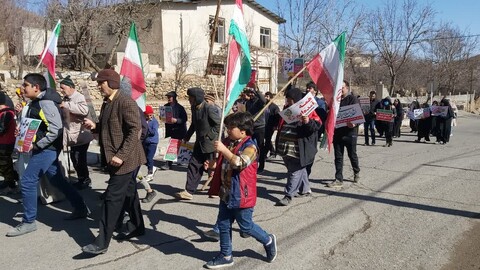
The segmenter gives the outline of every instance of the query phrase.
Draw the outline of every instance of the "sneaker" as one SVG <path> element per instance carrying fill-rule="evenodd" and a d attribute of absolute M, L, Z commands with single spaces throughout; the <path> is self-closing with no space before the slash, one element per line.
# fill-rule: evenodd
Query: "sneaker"
<path fill-rule="evenodd" d="M 276 203 L 277 206 L 288 206 L 290 204 L 291 200 L 291 198 L 287 196 L 283 196 L 285 197 L 283 198 Z"/>
<path fill-rule="evenodd" d="M 355 173 L 354 176 L 354 182 L 357 183 L 359 182 L 360 178 L 360 177 L 359 173 Z"/>
<path fill-rule="evenodd" d="M 341 188 L 343 186 L 343 182 L 344 181 L 336 180 L 332 182 L 327 185 L 327 187 L 334 188 Z"/>
<path fill-rule="evenodd" d="M 375 143 L 372 143 L 371 146 L 375 146 Z"/>
<path fill-rule="evenodd" d="M 193 199 L 193 195 L 188 192 L 189 191 L 184 190 L 183 191 L 176 193 L 175 196 L 176 197 L 179 199 L 184 200 L 191 200 Z"/>
<path fill-rule="evenodd" d="M 212 229 L 212 230 L 205 231 L 204 234 L 205 238 L 206 238 L 212 241 L 217 242 L 219 241 L 220 237 L 219 238 L 219 233 Z"/>
<path fill-rule="evenodd" d="M 9 237 L 14 237 L 29 233 L 37 230 L 36 222 L 29 223 L 25 223 L 23 222 L 21 223 L 7 232 L 6 236 Z"/>
<path fill-rule="evenodd" d="M 233 260 L 233 256 L 230 256 L 230 258 L 227 258 L 222 255 L 223 254 L 219 254 L 211 260 L 204 265 L 207 269 L 216 269 L 231 266 L 234 264 Z"/>
<path fill-rule="evenodd" d="M 154 176 L 152 172 L 151 174 L 149 174 L 145 176 L 145 180 L 148 182 L 151 182 L 153 180 L 153 176 Z"/>
<path fill-rule="evenodd" d="M 157 195 L 156 191 L 152 190 L 151 192 L 147 192 L 146 197 L 140 201 L 143 203 L 148 203 Z"/>
<path fill-rule="evenodd" d="M 303 193 L 299 192 L 294 196 L 296 197 L 306 197 L 310 196 L 312 192 L 311 191 L 311 190 L 308 191 Z"/>
<path fill-rule="evenodd" d="M 266 253 L 267 262 L 271 263 L 272 262 L 274 261 L 277 255 L 277 246 L 276 237 L 274 234 L 270 234 L 271 242 L 269 245 L 264 245 L 264 246 Z"/>

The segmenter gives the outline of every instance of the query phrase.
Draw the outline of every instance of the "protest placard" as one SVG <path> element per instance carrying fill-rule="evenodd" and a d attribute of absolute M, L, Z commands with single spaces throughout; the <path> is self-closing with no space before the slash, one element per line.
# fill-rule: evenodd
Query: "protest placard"
<path fill-rule="evenodd" d="M 421 109 L 416 109 L 413 111 L 409 111 L 408 113 L 408 117 L 413 120 L 417 120 L 424 119 L 430 117 L 430 109 L 428 108 L 419 108 Z"/>
<path fill-rule="evenodd" d="M 430 108 L 432 117 L 433 116 L 438 116 L 445 117 L 447 116 L 449 107 L 447 106 L 431 106 Z"/>
<path fill-rule="evenodd" d="M 365 121 L 362 110 L 359 103 L 356 104 L 340 107 L 337 116 L 335 127 L 336 128 L 347 126 L 347 123 L 350 122 L 354 124 L 360 124 L 365 122 Z"/>
<path fill-rule="evenodd" d="M 32 143 L 36 133 L 41 123 L 41 120 L 29 118 L 25 117 L 26 118 L 22 118 L 19 129 L 19 135 L 16 137 L 15 148 L 18 152 L 29 152 Z"/>
<path fill-rule="evenodd" d="M 166 113 L 165 110 L 166 106 L 159 106 L 159 117 L 160 121 L 165 121 L 166 117 Z"/>
<path fill-rule="evenodd" d="M 377 121 L 392 122 L 394 121 L 393 113 L 391 110 L 387 110 L 379 109 L 376 112 L 376 119 Z"/>
<path fill-rule="evenodd" d="M 370 112 L 370 98 L 368 97 L 361 97 L 359 98 L 358 98 L 363 114 L 366 114 Z"/>
<path fill-rule="evenodd" d="M 178 153 L 177 164 L 188 164 L 192 156 L 194 143 L 184 143 L 182 142 L 179 149 Z"/>
<path fill-rule="evenodd" d="M 166 152 L 163 159 L 166 161 L 173 161 L 173 162 L 177 161 L 178 154 L 178 150 L 181 143 L 181 140 L 175 139 L 170 139 L 169 143 L 167 147 Z"/>
<path fill-rule="evenodd" d="M 166 123 L 170 123 L 172 122 L 173 114 L 173 108 L 170 106 L 160 106 L 159 109 L 159 116 L 160 120 Z"/>
<path fill-rule="evenodd" d="M 318 105 L 315 99 L 311 93 L 308 93 L 306 96 L 299 101 L 294 104 L 286 109 L 280 112 L 280 116 L 285 120 L 285 122 L 289 124 L 300 120 L 302 116 L 307 116 L 318 107 Z"/>

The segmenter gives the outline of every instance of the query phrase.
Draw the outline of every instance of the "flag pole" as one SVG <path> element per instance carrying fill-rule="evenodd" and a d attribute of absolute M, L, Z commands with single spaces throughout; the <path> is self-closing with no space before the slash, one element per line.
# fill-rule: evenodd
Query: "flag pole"
<path fill-rule="evenodd" d="M 307 64 L 289 80 L 279 92 L 267 103 L 265 105 L 259 112 L 255 115 L 254 120 L 255 121 L 260 117 L 269 105 L 273 103 L 274 100 L 278 97 L 280 93 L 284 92 L 287 87 L 307 68 L 308 64 Z"/>
<path fill-rule="evenodd" d="M 222 133 L 223 133 L 224 121 L 225 112 L 226 100 L 227 78 L 228 72 L 229 59 L 230 47 L 230 43 L 232 39 L 232 37 L 233 36 L 229 35 L 227 51 L 226 70 L 225 75 L 224 88 L 223 99 L 221 117 L 220 128 L 219 133 L 218 140 L 221 141 Z"/>

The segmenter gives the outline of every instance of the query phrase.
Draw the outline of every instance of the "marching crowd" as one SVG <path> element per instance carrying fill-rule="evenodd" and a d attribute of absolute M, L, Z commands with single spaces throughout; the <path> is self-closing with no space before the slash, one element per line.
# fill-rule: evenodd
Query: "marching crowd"
<path fill-rule="evenodd" d="M 54 89 L 48 88 L 44 75 L 33 73 L 26 75 L 18 93 L 19 102 L 15 105 L 9 96 L 0 91 L 0 173 L 4 179 L 0 187 L 3 195 L 13 195 L 20 193 L 24 211 L 21 223 L 6 233 L 9 238 L 36 231 L 38 186 L 43 178 L 65 195 L 74 210 L 64 219 L 73 220 L 90 216 L 90 210 L 78 190 L 89 188 L 92 182 L 87 165 L 87 153 L 91 141 L 96 137 L 100 145 L 101 165 L 109 175 L 108 185 L 101 197 L 103 201 L 99 225 L 99 235 L 88 245 L 81 248 L 83 252 L 96 255 L 106 253 L 112 238 L 121 241 L 144 235 L 145 229 L 140 202 L 149 203 L 157 194 L 148 183 L 155 177 L 154 157 L 159 143 L 159 123 L 151 106 L 142 111 L 131 97 L 130 85 L 121 82 L 118 72 L 105 68 L 94 78 L 104 99 L 98 120 L 89 117 L 89 107 L 83 95 L 77 91 L 74 82 L 68 77 L 61 80 L 58 86 L 62 96 Z M 242 237 L 252 237 L 264 246 L 268 263 L 272 262 L 277 256 L 276 236 L 266 231 L 253 222 L 253 209 L 256 203 L 256 190 L 257 174 L 262 173 L 268 160 L 280 156 L 286 168 L 286 183 L 283 197 L 276 202 L 276 206 L 288 206 L 294 198 L 309 196 L 312 192 L 309 179 L 327 119 L 328 107 L 314 83 L 307 83 L 305 90 L 290 86 L 285 92 L 285 109 L 299 101 L 310 91 L 319 106 L 308 115 L 303 115 L 299 122 L 287 123 L 279 115 L 281 109 L 274 103 L 269 103 L 275 96 L 269 92 L 262 94 L 258 89 L 246 88 L 233 107 L 233 112 L 224 118 L 225 130 L 221 131 L 222 109 L 215 104 L 215 97 L 198 88 L 189 88 L 187 94 L 191 109 L 190 125 L 187 130 L 187 114 L 185 108 L 177 102 L 177 93 L 173 91 L 166 94 L 172 115 L 165 124 L 166 136 L 186 142 L 196 133 L 192 156 L 187 167 L 185 188 L 174 195 L 181 200 L 192 200 L 205 171 L 211 180 L 208 195 L 219 199 L 218 215 L 213 228 L 204 235 L 220 241 L 220 254 L 204 265 L 209 269 L 233 265 L 231 237 L 233 220 L 239 224 Z M 370 94 L 370 109 L 364 113 L 365 121 L 364 126 L 365 146 L 376 144 L 376 131 L 387 140 L 385 146 L 393 146 L 393 139 L 401 136 L 400 128 L 405 113 L 398 98 L 392 103 L 389 97 L 378 101 L 373 90 Z M 336 128 L 332 138 L 335 161 L 335 178 L 327 187 L 338 188 L 343 186 L 343 165 L 345 148 L 353 170 L 353 182 L 360 181 L 360 168 L 357 152 L 358 125 L 348 121 L 346 126 Z M 439 103 L 450 108 L 446 117 L 440 116 L 411 120 L 412 132 L 418 132 L 417 143 L 433 134 L 441 145 L 449 142 L 451 124 L 456 115 L 448 100 L 444 99 Z M 31 145 L 14 147 L 24 119 L 37 119 L 39 125 Z M 59 160 L 60 151 L 67 148 L 78 179 L 73 185 L 66 178 Z M 351 93 L 348 82 L 342 84 L 340 107 L 359 103 L 357 96 Z M 393 115 L 393 122 L 375 121 L 376 110 L 390 110 Z M 137 180 L 146 189 L 146 197 L 140 201 L 137 191 Z M 147 165 L 147 176 L 137 175 L 141 165 Z M 168 161 L 159 169 L 164 170 L 175 169 L 172 162 Z M 410 110 L 428 106 L 411 103 Z M 278 135 L 272 140 L 275 130 Z M 125 214 L 130 218 L 124 222 Z M 13 155 L 17 160 L 14 166 Z"/>

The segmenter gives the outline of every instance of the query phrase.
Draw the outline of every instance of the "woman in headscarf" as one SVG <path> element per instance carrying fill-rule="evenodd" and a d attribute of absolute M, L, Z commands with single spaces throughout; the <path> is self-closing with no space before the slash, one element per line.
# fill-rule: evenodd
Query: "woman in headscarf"
<path fill-rule="evenodd" d="M 388 121 L 378 121 L 378 124 L 381 125 L 381 126 L 384 131 L 386 140 L 386 145 L 385 143 L 384 147 L 389 147 L 393 145 L 393 136 L 394 120 L 396 116 L 396 110 L 391 101 L 390 97 L 385 97 L 387 98 L 382 99 L 380 103 L 377 106 L 376 113 L 378 108 L 379 109 L 389 111 L 391 111 L 393 115 L 392 121 L 386 122 Z"/>
<path fill-rule="evenodd" d="M 410 123 L 411 133 L 416 132 L 417 132 L 418 126 L 418 120 L 412 119 L 410 119 Z M 410 105 L 410 110 L 412 113 L 415 109 L 419 109 L 420 108 L 420 104 L 419 104 L 418 100 L 414 100 Z"/>
<path fill-rule="evenodd" d="M 423 118 L 418 120 L 418 127 L 417 140 L 414 141 L 416 142 L 420 142 L 424 138 L 426 143 L 427 142 L 431 141 L 429 137 L 432 124 L 432 117 L 426 117 L 428 118 Z M 429 108 L 429 104 L 427 102 L 422 104 L 422 108 L 424 109 L 428 109 Z"/>
<path fill-rule="evenodd" d="M 394 120 L 394 128 L 393 137 L 400 138 L 401 136 L 401 126 L 404 118 L 404 114 L 402 105 L 399 99 L 395 99 L 393 104 L 395 108 L 396 112 L 396 116 Z"/>
<path fill-rule="evenodd" d="M 453 110 L 448 99 L 442 99 L 440 103 L 440 106 L 447 106 L 448 110 L 446 116 L 437 116 L 437 120 L 438 130 L 437 139 L 438 143 L 443 144 L 445 144 L 449 142 L 449 140 L 451 132 L 451 123 L 454 115 Z"/>

